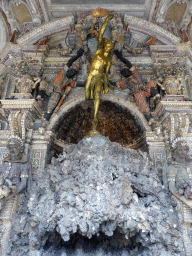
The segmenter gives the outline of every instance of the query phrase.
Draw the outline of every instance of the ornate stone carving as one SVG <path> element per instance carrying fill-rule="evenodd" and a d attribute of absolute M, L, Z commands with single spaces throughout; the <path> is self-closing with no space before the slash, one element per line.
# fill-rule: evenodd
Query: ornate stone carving
<path fill-rule="evenodd" d="M 187 136 L 189 127 L 189 113 L 191 113 L 191 109 L 192 103 L 187 101 L 184 102 L 182 97 L 179 101 L 179 98 L 175 95 L 176 96 L 173 95 L 169 100 L 169 97 L 168 97 L 161 101 L 158 106 L 154 113 L 154 119 L 150 121 L 154 130 L 158 127 L 164 138 L 165 143 L 167 146 L 167 148 L 169 148 L 171 143 L 176 137 L 181 136 Z M 174 100 L 173 102 L 174 98 L 175 96 L 175 102 Z"/>
<path fill-rule="evenodd" d="M 190 19 L 189 14 L 190 16 L 190 12 L 191 4 L 188 0 L 177 1 L 179 0 L 170 1 L 172 0 L 164 0 L 160 2 L 160 3 L 156 17 L 156 21 L 160 23 L 164 22 L 165 20 L 166 11 L 167 11 L 169 7 L 175 3 L 185 3 L 187 4 L 186 11 L 183 17 L 183 19 L 182 23 L 183 22 L 187 20 L 183 20 L 187 18 L 187 17 Z M 185 25 L 188 25 L 189 21 L 188 23 Z"/>
<path fill-rule="evenodd" d="M 172 141 L 172 149 L 171 158 L 167 160 L 167 165 L 166 176 L 168 183 L 169 189 L 177 203 L 177 207 L 176 209 L 178 212 L 179 218 L 182 226 L 183 238 L 184 243 L 185 247 L 186 256 L 191 256 L 192 247 L 191 244 L 192 243 L 189 232 L 189 228 L 192 222 L 192 158 L 191 160 L 188 154 L 189 150 L 189 145 L 185 137 L 179 137 Z"/>
<path fill-rule="evenodd" d="M 26 34 L 22 37 L 17 40 L 17 43 L 21 45 L 21 44 L 30 45 L 36 42 L 42 38 L 44 36 L 52 33 L 53 30 L 59 32 L 57 31 L 61 31 L 72 24 L 74 20 L 74 18 L 73 16 L 69 16 L 58 20 L 47 23 L 41 26 Z"/>
<path fill-rule="evenodd" d="M 38 117 L 41 117 L 42 115 L 41 111 L 38 104 L 37 103 L 34 99 L 30 99 L 26 100 L 22 99 L 20 100 L 1 100 L 2 106 L 2 107 L 9 116 L 8 119 L 9 120 L 9 124 L 12 135 L 16 135 L 21 137 L 24 141 L 25 140 L 26 132 L 27 129 L 31 129 L 33 125 L 34 120 Z"/>
<path fill-rule="evenodd" d="M 10 96 L 13 96 L 17 98 L 28 98 L 32 97 L 31 95 L 32 89 L 35 89 L 36 84 L 41 81 L 40 80 L 40 79 L 35 82 L 35 83 L 29 75 L 23 75 L 23 76 L 14 80 L 15 86 L 15 92 Z"/>
<path fill-rule="evenodd" d="M 23 154 L 23 142 L 19 137 L 15 136 L 8 140 L 7 147 L 9 151 L 9 155 L 4 159 L 0 169 L 0 224 L 1 228 L 0 235 L 0 250 L 2 256 L 7 256 L 7 249 L 9 245 L 9 238 L 11 231 L 11 226 L 17 207 L 17 205 L 21 199 L 22 195 L 22 191 L 26 188 L 28 179 L 28 186 L 29 186 L 29 182 L 31 178 L 31 169 L 29 164 Z"/>
<path fill-rule="evenodd" d="M 159 167 L 161 172 L 160 176 L 164 176 L 163 171 L 163 167 L 166 161 L 166 159 L 170 153 L 170 146 L 173 140 L 174 140 L 178 137 L 187 137 L 188 141 L 192 141 L 192 137 L 189 129 L 190 123 L 191 108 L 192 104 L 191 101 L 184 101 L 184 96 L 176 95 L 171 95 L 164 97 L 158 105 L 156 109 L 153 114 L 153 118 L 149 121 L 150 126 L 151 124 L 152 132 L 146 132 L 146 139 L 149 145 L 150 154 L 154 161 L 155 165 L 158 164 L 158 169 Z M 160 154 L 162 157 L 158 158 Z"/>
<path fill-rule="evenodd" d="M 3 0 L 2 1 L 2 8 L 4 12 L 11 27 L 12 32 L 15 30 L 17 30 L 17 22 L 12 12 L 11 11 L 9 4 L 9 1 Z"/>
<path fill-rule="evenodd" d="M 159 7 L 155 19 L 156 17 L 156 22 L 161 26 L 170 31 L 174 34 L 182 38 L 184 42 L 189 40 L 189 35 L 188 26 L 191 20 L 192 6 L 191 2 L 187 0 L 177 1 L 179 0 L 170 1 L 172 0 L 163 0 L 165 1 L 160 1 Z M 179 8 L 181 14 L 176 16 L 172 15 L 175 12 L 179 12 Z M 170 11 L 168 15 L 167 13 Z M 175 9 L 172 8 L 177 8 Z"/>

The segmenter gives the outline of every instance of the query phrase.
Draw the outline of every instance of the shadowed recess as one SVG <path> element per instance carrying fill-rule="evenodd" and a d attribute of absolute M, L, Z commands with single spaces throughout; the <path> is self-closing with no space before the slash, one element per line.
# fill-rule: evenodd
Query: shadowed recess
<path fill-rule="evenodd" d="M 114 232 L 113 236 L 107 236 L 101 232 L 100 232 L 99 236 L 95 235 L 90 239 L 78 233 L 73 234 L 68 242 L 64 242 L 59 233 L 55 232 L 48 234 L 46 243 L 44 247 L 44 252 L 43 256 L 47 253 L 54 253 L 54 255 L 62 255 L 63 250 L 66 254 L 64 255 L 72 255 L 77 256 L 81 251 L 81 255 L 91 255 L 94 253 L 98 252 L 98 255 L 108 255 L 109 252 L 117 253 L 118 256 L 121 251 L 133 254 L 134 251 L 143 251 L 144 247 L 138 242 L 138 238 L 139 234 L 132 234 L 133 236 L 126 239 L 124 234 L 121 234 L 117 228 Z"/>
<path fill-rule="evenodd" d="M 130 113 L 128 110 L 108 101 L 102 101 L 100 106 L 99 113 L 99 117 L 98 130 L 103 136 L 109 137 L 110 141 L 119 143 L 123 146 L 130 146 L 135 148 L 134 145 L 138 145 L 140 140 L 143 140 L 143 132 L 137 121 Z M 63 116 L 55 130 L 56 130 L 57 134 L 57 138 L 66 142 L 67 143 L 78 143 L 82 139 L 89 133 L 92 128 L 92 123 L 94 111 L 92 102 L 84 102 L 83 104 L 79 104 L 64 116 Z"/>

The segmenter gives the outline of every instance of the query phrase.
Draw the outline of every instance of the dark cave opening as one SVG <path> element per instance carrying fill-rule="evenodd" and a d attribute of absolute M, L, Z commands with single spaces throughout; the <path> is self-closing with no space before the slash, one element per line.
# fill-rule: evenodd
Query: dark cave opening
<path fill-rule="evenodd" d="M 137 149 L 143 149 L 146 145 L 144 135 L 144 128 L 140 125 L 138 120 L 125 108 L 109 101 L 101 101 L 99 112 L 99 117 L 98 130 L 103 136 L 109 137 L 110 141 L 119 143 L 119 144 Z M 57 135 L 57 139 L 64 141 L 65 143 L 76 144 L 81 140 L 89 133 L 92 128 L 92 123 L 94 111 L 93 102 L 84 102 L 77 105 L 63 116 L 61 118 L 57 126 L 54 130 Z"/>
<path fill-rule="evenodd" d="M 52 252 L 59 253 L 55 255 L 57 255 L 65 249 L 68 255 L 73 255 L 76 249 L 81 249 L 85 254 L 92 255 L 93 252 L 97 250 L 102 250 L 104 254 L 108 252 L 121 252 L 124 248 L 128 253 L 134 250 L 139 253 L 146 249 L 138 240 L 139 234 L 134 232 L 129 234 L 127 239 L 125 238 L 125 234 L 120 233 L 120 229 L 119 231 L 118 228 L 113 232 L 113 236 L 106 236 L 104 233 L 100 232 L 100 234 L 92 236 L 90 239 L 78 233 L 72 234 L 69 241 L 65 242 L 57 231 L 47 235 L 47 239 L 45 244 L 43 248 L 45 252 Z"/>

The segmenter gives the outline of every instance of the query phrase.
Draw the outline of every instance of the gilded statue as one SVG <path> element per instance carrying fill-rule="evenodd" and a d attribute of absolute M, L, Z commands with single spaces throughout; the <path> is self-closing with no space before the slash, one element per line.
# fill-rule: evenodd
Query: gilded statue
<path fill-rule="evenodd" d="M 108 23 L 114 16 L 111 12 L 106 18 L 101 28 L 99 35 L 98 43 L 96 52 L 95 53 L 92 60 L 90 70 L 86 81 L 85 90 L 85 99 L 88 100 L 93 99 L 94 101 L 94 112 L 93 127 L 93 131 L 96 131 L 97 126 L 98 122 L 98 113 L 100 102 L 100 96 L 101 92 L 105 93 L 109 92 L 108 91 L 110 87 L 112 90 L 112 86 L 109 82 L 108 75 L 109 69 L 110 71 L 111 63 L 109 57 L 110 52 L 114 48 L 114 44 L 110 41 L 103 38 L 104 33 L 106 29 Z"/>
<path fill-rule="evenodd" d="M 2 164 L 0 167 L 0 256 L 7 256 L 7 251 L 9 244 L 9 238 L 11 231 L 11 226 L 14 216 L 16 212 L 17 206 L 22 196 L 24 189 L 29 185 L 31 174 L 31 169 L 30 165 L 27 161 L 26 157 L 23 154 L 23 149 L 24 149 L 22 140 L 18 136 L 14 136 L 10 138 L 7 144 L 7 147 L 9 151 L 9 156 L 2 160 Z"/>
<path fill-rule="evenodd" d="M 183 137 L 179 137 L 173 141 L 172 146 L 172 157 L 168 160 L 167 173 L 167 177 L 169 189 L 177 203 L 177 208 L 178 214 L 182 227 L 183 239 L 185 250 L 187 256 L 192 256 L 192 242 L 190 236 L 189 229 L 192 223 L 192 160 L 188 154 L 189 150 L 189 146 L 186 141 Z"/>

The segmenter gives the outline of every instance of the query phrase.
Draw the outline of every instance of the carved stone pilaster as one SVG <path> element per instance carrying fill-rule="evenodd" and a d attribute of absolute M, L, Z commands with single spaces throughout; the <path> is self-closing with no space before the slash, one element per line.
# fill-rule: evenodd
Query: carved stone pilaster
<path fill-rule="evenodd" d="M 157 107 L 153 115 L 153 117 L 149 122 L 153 131 L 146 131 L 146 141 L 148 145 L 149 151 L 150 156 L 153 161 L 159 172 L 159 175 L 162 180 L 165 180 L 165 176 L 164 167 L 165 166 L 167 157 L 170 155 L 170 151 L 172 143 L 176 138 L 185 138 L 189 143 L 192 142 L 192 132 L 191 128 L 192 124 L 191 118 L 192 114 L 192 101 L 184 101 L 184 97 L 181 95 L 169 95 L 162 100 Z"/>
<path fill-rule="evenodd" d="M 30 153 L 30 162 L 32 166 L 33 174 L 33 175 L 38 176 L 42 175 L 41 174 L 41 170 L 43 170 L 47 162 L 49 155 L 50 151 L 49 153 L 50 146 L 52 143 L 54 135 L 52 131 L 45 131 L 45 129 L 41 127 L 40 127 L 38 131 L 33 132 L 31 148 Z"/>
<path fill-rule="evenodd" d="M 33 99 L 23 99 L 19 100 L 1 100 L 3 110 L 7 113 L 8 117 L 10 130 L 12 135 L 17 135 L 23 139 L 24 140 L 25 140 L 26 134 L 26 130 L 32 129 L 33 127 L 33 123 L 37 118 L 41 118 L 42 114 L 42 113 L 37 102 Z"/>
<path fill-rule="evenodd" d="M 192 114 L 192 102 L 190 101 L 184 101 L 184 97 L 181 95 L 170 95 L 160 102 L 154 113 L 154 118 L 150 121 L 153 131 L 154 135 L 153 136 L 153 141 L 155 137 L 155 133 L 158 137 L 157 138 L 157 145 L 159 141 L 160 142 L 164 142 L 164 143 L 166 154 L 168 154 L 171 144 L 174 139 L 178 137 L 187 137 L 191 142 L 192 138 L 192 134 L 189 130 L 190 122 L 190 117 Z M 147 140 L 150 141 L 149 137 Z"/>
<path fill-rule="evenodd" d="M 146 140 L 148 147 L 150 156 L 154 164 L 157 168 L 159 172 L 159 176 L 161 180 L 163 175 L 162 171 L 164 164 L 166 160 L 166 155 L 164 138 L 160 132 L 160 128 L 158 126 L 155 131 L 146 132 Z"/>

